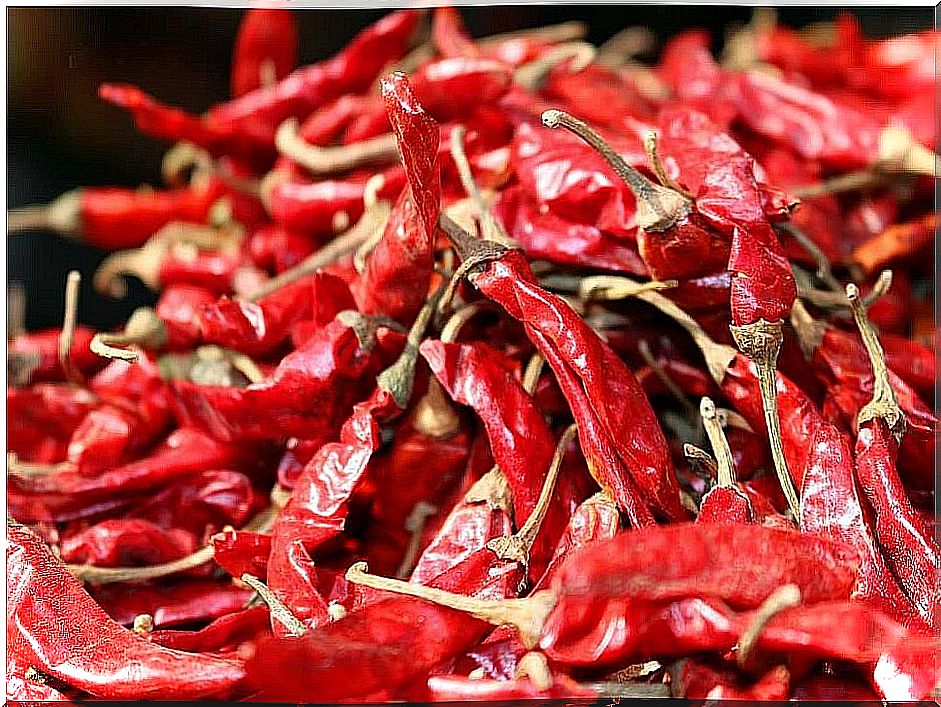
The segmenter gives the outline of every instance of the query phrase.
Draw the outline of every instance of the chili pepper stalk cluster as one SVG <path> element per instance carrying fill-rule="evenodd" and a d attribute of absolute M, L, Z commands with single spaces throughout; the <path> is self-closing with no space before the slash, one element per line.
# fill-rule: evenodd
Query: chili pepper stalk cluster
<path fill-rule="evenodd" d="M 674 696 L 695 699 L 924 699 L 939 686 L 939 552 L 934 511 L 934 327 L 930 259 L 933 228 L 933 57 L 941 37 L 935 30 L 871 41 L 848 14 L 833 23 L 824 44 L 761 11 L 714 56 L 707 34 L 693 29 L 668 38 L 651 65 L 649 31 L 630 27 L 596 48 L 580 22 L 474 39 L 454 8 L 392 11 L 331 57 L 298 68 L 296 19 L 286 8 L 247 11 L 233 52 L 232 93 L 199 116 L 165 104 L 136 85 L 104 84 L 99 95 L 133 120 L 141 135 L 167 143 L 162 189 L 87 187 L 9 215 L 10 231 L 50 230 L 110 252 L 89 280 L 100 292 L 120 299 L 131 276 L 158 293 L 155 307 L 137 309 L 120 330 L 96 332 L 76 321 L 82 272 L 69 275 L 61 328 L 8 332 L 8 699 L 212 699 L 298 702 Z"/>

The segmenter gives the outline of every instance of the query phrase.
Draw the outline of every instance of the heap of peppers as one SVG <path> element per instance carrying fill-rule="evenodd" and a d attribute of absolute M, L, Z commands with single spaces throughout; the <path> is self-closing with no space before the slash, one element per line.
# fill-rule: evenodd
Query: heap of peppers
<path fill-rule="evenodd" d="M 233 54 L 232 95 L 198 116 L 162 103 L 140 87 L 106 83 L 99 92 L 148 137 L 168 142 L 161 190 L 91 186 L 10 214 L 10 231 L 48 229 L 111 253 L 89 278 L 105 294 L 121 298 L 130 275 L 159 293 L 155 307 L 138 309 L 120 331 L 96 332 L 75 321 L 82 273 L 70 274 L 61 328 L 8 334 L 7 699 L 210 699 L 302 702 L 676 696 L 697 699 L 920 701 L 941 684 L 938 544 L 933 479 L 936 434 L 933 299 L 933 62 L 941 32 L 867 40 L 851 15 L 841 15 L 824 39 L 780 26 L 764 9 L 729 38 L 718 59 L 705 32 L 686 31 L 665 41 L 658 64 L 642 63 L 644 30 L 629 28 L 595 48 L 580 22 L 474 39 L 455 8 L 390 12 L 331 58 L 298 68 L 298 25 L 288 9 L 247 10 Z"/>

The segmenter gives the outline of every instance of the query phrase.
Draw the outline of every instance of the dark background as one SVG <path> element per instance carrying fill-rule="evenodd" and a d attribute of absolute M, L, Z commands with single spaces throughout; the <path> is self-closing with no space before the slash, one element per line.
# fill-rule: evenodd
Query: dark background
<path fill-rule="evenodd" d="M 8 8 L 8 145 L 8 207 L 51 200 L 62 192 L 86 184 L 158 184 L 160 159 L 168 145 L 137 135 L 128 115 L 97 100 L 97 86 L 104 81 L 135 83 L 167 103 L 198 112 L 228 97 L 230 56 L 242 10 L 191 7 L 139 8 L 72 7 L 68 8 Z M 136 305 L 152 302 L 154 296 L 133 282 L 126 301 L 98 298 L 90 287 L 91 275 L 103 254 L 42 232 L 10 236 L 8 244 L 8 281 L 26 285 L 28 329 L 61 324 L 65 275 L 77 266 L 84 275 L 79 321 L 97 327 L 112 327 L 124 320 Z M 630 25 L 646 25 L 662 40 L 688 27 L 706 27 L 713 33 L 715 50 L 721 49 L 724 32 L 731 24 L 747 22 L 753 10 L 744 6 L 550 6 L 504 6 L 460 8 L 470 32 L 476 36 L 575 19 L 589 22 L 591 43 L 599 44 L 619 30 Z M 385 13 L 381 10 L 298 10 L 301 64 L 328 56 L 345 44 L 356 32 Z M 931 27 L 932 9 L 893 7 L 853 9 L 868 36 L 880 37 Z M 834 19 L 840 8 L 778 8 L 779 22 L 793 26 Z"/>

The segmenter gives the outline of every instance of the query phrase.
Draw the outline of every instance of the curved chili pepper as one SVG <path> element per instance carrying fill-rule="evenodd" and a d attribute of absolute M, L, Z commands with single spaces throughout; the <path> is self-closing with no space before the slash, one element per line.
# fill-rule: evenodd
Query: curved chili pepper
<path fill-rule="evenodd" d="M 332 58 L 298 69 L 273 86 L 256 89 L 232 101 L 215 106 L 205 115 L 205 123 L 212 128 L 230 130 L 240 133 L 251 132 L 264 137 L 266 144 L 273 149 L 275 131 L 284 120 L 291 117 L 304 117 L 317 107 L 346 93 L 361 93 L 369 87 L 383 68 L 403 56 L 421 14 L 412 10 L 399 10 L 389 14 L 361 32 L 342 50 Z"/>
<path fill-rule="evenodd" d="M 248 247 L 252 261 L 256 266 L 274 274 L 282 272 L 296 266 L 317 249 L 317 244 L 307 236 L 276 225 L 262 226 L 249 237 Z"/>
<path fill-rule="evenodd" d="M 68 442 L 75 429 L 98 402 L 97 398 L 87 390 L 69 385 L 46 383 L 32 385 L 27 388 L 8 388 L 6 397 L 7 415 L 6 427 L 8 452 L 14 452 L 20 461 L 39 463 L 53 463 L 64 458 Z M 51 455 L 44 450 L 51 447 Z"/>
<path fill-rule="evenodd" d="M 271 553 L 266 564 L 270 587 L 276 596 L 306 628 L 314 628 L 329 620 L 327 603 L 318 590 L 315 566 L 304 546 L 304 538 L 298 537 L 288 541 L 284 547 L 286 539 L 276 534 L 271 543 Z M 281 622 L 274 622 L 274 635 L 281 636 L 291 635 L 289 631 Z"/>
<path fill-rule="evenodd" d="M 422 354 L 441 383 L 455 402 L 471 406 L 480 418 L 488 434 L 495 463 L 505 476 L 513 503 L 514 516 L 519 526 L 534 512 L 542 485 L 554 453 L 555 437 L 528 393 L 504 366 L 500 366 L 501 352 L 483 343 L 459 344 L 427 340 L 420 346 Z M 565 527 L 572 508 L 578 503 L 577 486 L 572 478 L 564 476 L 556 481 L 555 489 L 530 558 L 533 578 L 540 577 Z"/>
<path fill-rule="evenodd" d="M 382 80 L 381 87 L 410 187 L 402 193 L 389 218 L 382 237 L 367 259 L 365 269 L 353 290 L 361 311 L 366 314 L 383 314 L 401 322 L 412 320 L 426 297 L 433 269 L 434 237 L 440 203 L 440 176 L 437 157 L 439 137 L 438 127 L 417 101 L 404 74 L 396 73 Z"/>
<path fill-rule="evenodd" d="M 487 256 L 492 262 L 475 263 L 471 254 L 475 245 L 457 225 L 443 216 L 441 226 L 478 270 L 471 277 L 473 284 L 487 296 L 503 306 L 511 316 L 525 323 L 528 334 L 554 371 L 571 406 L 575 409 L 581 443 L 593 475 L 604 489 L 610 488 L 621 507 L 634 509 L 636 519 L 643 522 L 644 510 L 637 510 L 641 504 L 672 520 L 686 517 L 665 439 L 648 401 L 634 375 L 563 300 L 535 285 L 527 262 L 518 252 L 498 249 Z M 608 448 L 608 452 L 596 459 L 589 450 L 599 450 L 599 443 Z M 644 497 L 625 489 L 634 485 Z M 624 476 L 625 468 L 630 479 L 628 483 Z"/>
<path fill-rule="evenodd" d="M 434 9 L 431 40 L 437 52 L 443 57 L 447 58 L 460 57 L 479 57 L 482 53 L 468 33 L 458 10 L 451 7 L 439 7 Z"/>
<path fill-rule="evenodd" d="M 236 38 L 232 58 L 231 91 L 233 97 L 238 98 L 254 90 L 281 80 L 296 68 L 298 49 L 298 30 L 292 11 L 280 8 L 249 8 L 242 18 Z"/>
<path fill-rule="evenodd" d="M 674 99 L 691 108 L 706 114 L 718 125 L 726 129 L 735 117 L 736 109 L 730 98 L 723 71 L 710 52 L 711 38 L 707 31 L 695 29 L 678 33 L 665 44 L 656 73 L 672 91 Z"/>
<path fill-rule="evenodd" d="M 8 620 L 17 643 L 29 646 L 36 660 L 35 668 L 95 696 L 110 699 L 138 699 L 144 696 L 167 699 L 192 699 L 229 694 L 243 679 L 244 671 L 240 662 L 198 653 L 183 653 L 154 644 L 122 628 L 106 615 L 34 534 L 22 526 L 7 524 L 10 547 L 7 558 L 9 587 Z"/>
<path fill-rule="evenodd" d="M 133 114 L 136 128 L 145 135 L 172 142 L 186 141 L 201 147 L 214 156 L 235 154 L 260 167 L 268 166 L 273 160 L 275 155 L 273 140 L 269 142 L 265 133 L 260 126 L 226 124 L 208 121 L 205 117 L 192 115 L 181 109 L 163 104 L 134 85 L 104 83 L 99 88 L 99 97 L 108 102 Z"/>

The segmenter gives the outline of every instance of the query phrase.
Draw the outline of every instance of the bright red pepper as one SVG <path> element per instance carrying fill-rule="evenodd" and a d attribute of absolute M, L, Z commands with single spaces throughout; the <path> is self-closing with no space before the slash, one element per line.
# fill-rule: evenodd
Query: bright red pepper
<path fill-rule="evenodd" d="M 231 92 L 235 99 L 254 90 L 281 80 L 296 68 L 298 49 L 298 30 L 294 15 L 289 9 L 277 8 L 249 8 L 243 16 L 235 42 L 232 59 Z"/>

